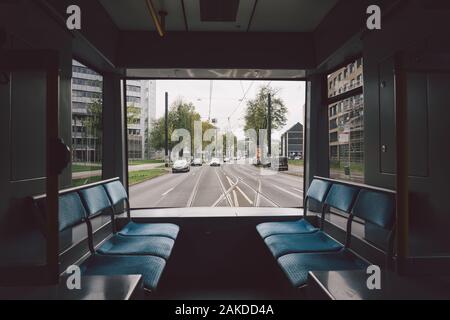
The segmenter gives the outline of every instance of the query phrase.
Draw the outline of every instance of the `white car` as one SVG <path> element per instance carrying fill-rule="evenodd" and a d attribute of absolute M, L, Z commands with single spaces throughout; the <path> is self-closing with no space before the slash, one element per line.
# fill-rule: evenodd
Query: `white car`
<path fill-rule="evenodd" d="M 194 166 L 202 166 L 202 159 L 200 158 L 196 158 L 192 161 L 191 165 Z"/>
<path fill-rule="evenodd" d="M 174 162 L 172 166 L 172 171 L 173 173 L 180 172 L 189 172 L 190 170 L 190 166 L 187 160 L 183 159 L 179 159 Z"/>
<path fill-rule="evenodd" d="M 225 157 L 227 158 L 224 158 L 224 162 L 230 162 L 230 158 L 229 157 Z"/>
<path fill-rule="evenodd" d="M 220 162 L 218 158 L 214 158 L 210 161 L 209 165 L 212 166 L 220 166 Z"/>

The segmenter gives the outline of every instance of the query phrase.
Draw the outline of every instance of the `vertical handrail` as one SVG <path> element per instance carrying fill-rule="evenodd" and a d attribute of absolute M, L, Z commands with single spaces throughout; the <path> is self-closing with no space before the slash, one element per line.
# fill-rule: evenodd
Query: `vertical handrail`
<path fill-rule="evenodd" d="M 403 54 L 397 54 L 395 58 L 394 75 L 395 91 L 395 117 L 396 151 L 396 209 L 397 217 L 396 221 L 397 251 L 397 273 L 404 273 L 406 261 L 409 254 L 409 191 L 408 180 L 409 168 L 408 135 L 407 89 L 407 82 L 406 73 L 402 62 Z"/>
<path fill-rule="evenodd" d="M 58 179 L 58 173 L 53 160 L 57 152 L 56 148 L 58 139 L 59 129 L 59 61 L 57 53 L 47 55 L 46 98 L 46 190 L 46 203 L 48 212 L 47 227 L 47 234 L 48 236 L 46 244 L 47 254 L 47 264 L 50 280 L 51 282 L 58 283 L 59 279 L 59 271 L 58 254 L 59 250 L 58 205 L 59 186 Z"/>

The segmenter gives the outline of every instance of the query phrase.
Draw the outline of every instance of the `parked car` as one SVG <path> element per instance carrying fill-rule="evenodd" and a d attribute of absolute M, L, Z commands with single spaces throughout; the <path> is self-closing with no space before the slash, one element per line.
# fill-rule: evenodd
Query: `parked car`
<path fill-rule="evenodd" d="M 217 158 L 213 158 L 210 162 L 210 166 L 220 166 L 220 160 Z"/>
<path fill-rule="evenodd" d="M 288 169 L 288 158 L 284 156 L 280 157 L 279 156 L 278 163 L 278 171 L 287 171 Z"/>
<path fill-rule="evenodd" d="M 224 160 L 225 164 L 227 162 L 230 162 L 230 158 L 229 157 L 225 157 Z"/>
<path fill-rule="evenodd" d="M 188 161 L 184 159 L 179 159 L 174 162 L 172 166 L 172 171 L 173 173 L 180 172 L 188 172 L 190 171 L 190 167 Z"/>
<path fill-rule="evenodd" d="M 202 159 L 200 158 L 197 158 L 193 159 L 193 160 L 191 164 L 191 166 L 202 166 L 203 162 L 202 164 Z"/>

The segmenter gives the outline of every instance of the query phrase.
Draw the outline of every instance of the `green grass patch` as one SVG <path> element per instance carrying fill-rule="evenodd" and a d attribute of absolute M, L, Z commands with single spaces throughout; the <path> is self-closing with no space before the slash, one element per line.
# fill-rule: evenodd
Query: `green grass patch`
<path fill-rule="evenodd" d="M 72 187 L 76 187 L 84 185 L 90 183 L 96 182 L 101 180 L 101 176 L 91 176 L 93 177 L 78 179 L 73 179 L 72 182 Z"/>
<path fill-rule="evenodd" d="M 159 163 L 164 163 L 164 160 L 158 159 L 153 159 L 149 160 L 130 160 L 128 161 L 128 165 L 140 165 L 144 164 Z"/>
<path fill-rule="evenodd" d="M 304 160 L 302 159 L 300 160 L 288 160 L 288 164 L 290 165 L 299 166 L 303 166 L 304 164 Z"/>
<path fill-rule="evenodd" d="M 91 163 L 82 164 L 80 163 L 75 163 L 77 164 L 72 164 L 72 172 L 80 172 L 89 171 L 100 170 L 101 168 L 101 164 Z"/>
<path fill-rule="evenodd" d="M 133 185 L 142 182 L 168 173 L 168 171 L 163 168 L 156 168 L 154 169 L 143 170 L 135 171 L 130 171 L 129 174 L 129 185 Z"/>

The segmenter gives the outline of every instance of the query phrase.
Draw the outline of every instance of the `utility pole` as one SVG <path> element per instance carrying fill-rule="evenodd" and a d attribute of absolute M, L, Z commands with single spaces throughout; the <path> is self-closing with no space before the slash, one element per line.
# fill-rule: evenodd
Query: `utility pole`
<path fill-rule="evenodd" d="M 272 110 L 271 99 L 271 95 L 269 92 L 268 97 L 268 128 L 267 132 L 268 138 L 268 158 L 271 159 L 271 139 L 272 121 Z"/>
<path fill-rule="evenodd" d="M 165 126 L 164 130 L 165 134 L 165 164 L 167 168 L 169 165 L 168 143 L 168 92 L 165 92 Z"/>

